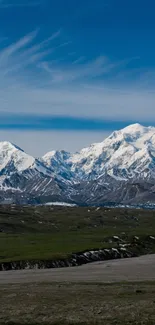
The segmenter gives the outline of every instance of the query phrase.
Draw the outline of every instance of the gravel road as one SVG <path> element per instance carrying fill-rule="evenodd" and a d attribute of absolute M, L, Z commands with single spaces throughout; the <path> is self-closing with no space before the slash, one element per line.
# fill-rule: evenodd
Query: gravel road
<path fill-rule="evenodd" d="M 0 272 L 0 284 L 30 283 L 47 282 L 109 282 L 132 281 L 138 281 L 155 280 L 155 254 L 147 255 L 136 258 L 123 259 L 92 263 L 77 267 L 66 268 L 52 269 L 34 270 L 30 270 L 12 271 Z"/>

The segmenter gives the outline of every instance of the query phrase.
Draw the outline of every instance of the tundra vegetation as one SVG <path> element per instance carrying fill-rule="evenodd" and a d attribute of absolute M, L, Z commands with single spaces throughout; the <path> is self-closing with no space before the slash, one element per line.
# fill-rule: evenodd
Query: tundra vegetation
<path fill-rule="evenodd" d="M 141 243 L 137 246 L 137 254 L 155 253 L 154 234 L 155 236 L 155 212 L 151 211 L 136 209 L 116 208 L 112 209 L 108 208 L 86 207 L 58 207 L 50 206 L 46 207 L 42 206 L 35 207 L 25 206 L 0 206 L 0 262 L 25 260 L 67 258 L 74 252 L 79 252 L 92 249 L 116 247 L 119 245 L 118 238 L 129 243 L 134 240 Z M 112 283 L 107 284 L 101 283 L 70 283 L 51 283 L 5 284 L 0 286 L 0 324 L 19 325 L 27 324 L 32 325 L 45 325 L 49 324 L 58 325 L 133 325 L 155 325 L 155 282 L 149 282 Z M 148 246 L 148 238 L 151 240 Z"/>

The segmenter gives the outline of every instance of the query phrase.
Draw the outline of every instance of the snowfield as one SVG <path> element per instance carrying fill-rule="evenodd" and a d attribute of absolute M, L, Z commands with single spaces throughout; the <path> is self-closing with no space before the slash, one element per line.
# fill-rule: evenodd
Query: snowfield
<path fill-rule="evenodd" d="M 63 206 L 70 207 L 74 207 L 77 205 L 75 204 L 71 204 L 63 202 L 49 202 L 44 204 L 47 206 Z"/>

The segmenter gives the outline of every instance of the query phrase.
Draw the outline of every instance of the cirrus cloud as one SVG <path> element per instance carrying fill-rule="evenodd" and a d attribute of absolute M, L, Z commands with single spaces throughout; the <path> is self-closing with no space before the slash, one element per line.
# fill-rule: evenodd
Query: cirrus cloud
<path fill-rule="evenodd" d="M 126 122 L 138 120 L 140 122 L 154 120 L 154 111 L 155 95 L 151 88 L 147 87 L 143 88 L 143 81 L 149 77 L 146 73 L 135 83 L 127 78 L 121 83 L 120 74 L 126 75 L 127 71 L 126 67 L 132 59 L 125 59 L 115 63 L 104 55 L 101 55 L 91 60 L 89 60 L 82 55 L 76 58 L 68 55 L 68 46 L 73 44 L 64 38 L 63 31 L 59 29 L 45 39 L 38 41 L 39 33 L 39 29 L 32 32 L 6 47 L 2 46 L 0 52 L 0 109 L 2 114 L 19 114 L 24 117 L 27 114 L 34 114 L 36 117 L 41 115 L 54 117 L 56 116 L 63 117 L 100 119 L 122 121 Z"/>

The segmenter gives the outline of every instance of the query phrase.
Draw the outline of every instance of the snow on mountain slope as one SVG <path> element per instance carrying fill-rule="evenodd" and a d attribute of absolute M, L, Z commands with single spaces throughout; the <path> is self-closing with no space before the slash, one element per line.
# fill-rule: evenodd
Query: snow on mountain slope
<path fill-rule="evenodd" d="M 51 172 L 40 162 L 38 160 L 27 154 L 19 147 L 9 142 L 0 142 L 0 190 L 6 191 L 10 190 L 17 191 L 21 192 L 24 188 L 27 188 L 29 180 L 31 181 L 36 175 L 38 180 L 43 177 L 40 175 L 46 175 L 44 177 L 51 176 Z"/>
<path fill-rule="evenodd" d="M 118 202 L 127 202 L 131 200 L 141 200 L 150 198 L 155 199 L 154 189 L 155 179 L 155 127 L 144 127 L 139 124 L 133 124 L 121 130 L 113 132 L 109 137 L 102 142 L 93 144 L 77 153 L 71 154 L 65 151 L 52 151 L 48 153 L 40 159 L 36 159 L 26 154 L 23 150 L 9 142 L 0 142 L 0 202 L 4 197 L 8 198 L 12 197 L 15 200 L 24 202 L 29 198 L 31 202 L 49 201 L 72 202 L 84 204 L 86 202 L 101 203 L 108 200 Z"/>
<path fill-rule="evenodd" d="M 0 142 L 0 172 L 5 174 L 9 173 L 16 171 L 21 172 L 31 167 L 32 167 L 35 162 L 35 159 L 32 157 L 28 155 L 21 149 L 15 145 L 9 142 Z"/>
<path fill-rule="evenodd" d="M 58 175 L 57 174 L 55 168 L 52 170 L 46 166 L 41 160 L 33 158 L 27 154 L 21 149 L 15 145 L 9 142 L 0 142 L 0 202 L 2 202 L 7 198 L 15 200 L 15 202 L 39 202 L 42 200 L 46 202 L 46 198 L 52 198 L 56 201 L 60 199 L 62 202 L 64 198 L 66 201 L 70 196 L 72 192 L 72 189 L 68 181 L 64 178 Z"/>
<path fill-rule="evenodd" d="M 63 150 L 59 151 L 51 151 L 44 155 L 40 161 L 48 168 L 54 173 L 58 176 L 62 177 L 67 180 L 71 180 L 73 177 L 74 176 L 71 171 L 69 162 L 68 162 L 71 155 L 67 152 Z"/>
<path fill-rule="evenodd" d="M 67 152 L 63 150 L 59 151 L 54 151 L 54 150 L 50 152 L 49 152 L 45 155 L 43 156 L 43 160 L 45 160 L 48 167 L 49 166 L 55 167 L 59 164 L 57 163 L 61 163 L 64 164 L 65 160 L 66 162 L 70 156 L 70 153 Z"/>
<path fill-rule="evenodd" d="M 155 128 L 151 127 L 144 127 L 138 124 L 133 124 L 119 131 L 114 132 L 106 139 L 102 143 L 92 144 L 90 147 L 83 149 L 78 153 L 74 154 L 70 157 L 68 161 L 71 165 L 71 169 L 77 176 L 77 178 L 94 179 L 98 177 L 107 172 L 115 177 L 121 177 L 125 179 L 133 177 L 140 173 L 142 177 L 145 177 L 155 175 Z"/>
<path fill-rule="evenodd" d="M 98 178 L 107 171 L 111 176 L 121 179 L 130 179 L 134 177 L 142 176 L 143 178 L 148 177 L 155 177 L 155 127 L 144 127 L 139 124 L 133 124 L 121 130 L 113 132 L 109 137 L 102 142 L 93 144 L 90 147 L 82 149 L 81 151 L 74 154 L 70 154 L 64 151 L 53 151 L 46 154 L 42 159 L 44 164 L 53 171 L 62 176 L 75 182 L 78 182 L 82 180 L 92 180 Z"/>

